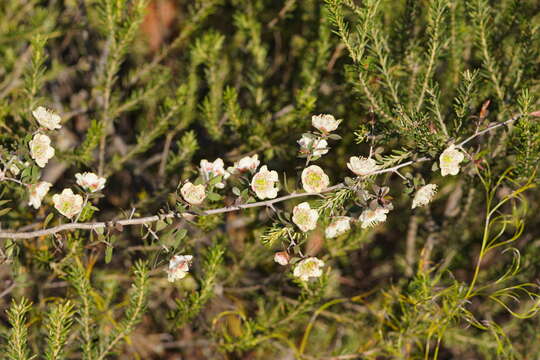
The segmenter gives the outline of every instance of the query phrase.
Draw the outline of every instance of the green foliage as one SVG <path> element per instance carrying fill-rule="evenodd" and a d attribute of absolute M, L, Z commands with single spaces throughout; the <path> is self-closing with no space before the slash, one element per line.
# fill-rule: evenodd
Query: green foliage
<path fill-rule="evenodd" d="M 99 360 L 105 359 L 118 344 L 123 339 L 134 330 L 136 325 L 141 321 L 147 303 L 147 299 L 149 288 L 149 277 L 147 265 L 141 261 L 135 264 L 133 274 L 135 278 L 132 288 L 132 292 L 128 294 L 129 298 L 129 304 L 122 319 L 114 330 L 107 336 L 101 338 L 97 346 L 96 359 Z"/>
<path fill-rule="evenodd" d="M 38 90 L 42 88 L 44 80 L 45 69 L 44 65 L 46 58 L 44 51 L 45 50 L 46 38 L 41 35 L 36 35 L 32 40 L 31 45 L 32 53 L 30 65 L 27 69 L 27 73 L 25 75 L 25 88 L 28 98 L 28 103 L 27 110 L 32 110 L 36 107 L 37 101 L 35 98 L 38 92 Z"/>
<path fill-rule="evenodd" d="M 540 123 L 528 115 L 524 115 L 517 124 L 515 130 L 512 135 L 513 145 L 511 152 L 516 154 L 516 171 L 522 180 L 536 175 L 537 169 L 540 162 Z M 534 110 L 533 105 L 533 99 L 528 90 L 523 90 L 518 99 L 521 114 L 529 114 Z"/>
<path fill-rule="evenodd" d="M 73 322 L 73 304 L 68 301 L 62 304 L 58 304 L 53 306 L 48 315 L 46 322 L 46 326 L 48 330 L 47 344 L 47 348 L 45 352 L 45 359 L 50 360 L 62 359 L 64 355 L 63 349 L 67 340 L 68 335 Z"/>
<path fill-rule="evenodd" d="M 22 298 L 19 303 L 13 302 L 7 313 L 8 321 L 12 327 L 9 332 L 7 338 L 7 342 L 4 349 L 8 359 L 13 360 L 25 360 L 34 358 L 30 355 L 30 351 L 28 347 L 28 331 L 26 323 L 26 315 L 31 309 L 31 305 L 26 298 Z"/>
<path fill-rule="evenodd" d="M 534 0 L 364 0 L 249 0 L 0 0 L 0 234 L 0 330 L 2 355 L 8 359 L 224 359 L 525 359 L 540 353 L 538 273 L 540 125 L 540 3 Z M 277 173 L 279 193 L 273 198 L 261 198 L 254 188 L 254 174 L 264 165 Z M 56 154 L 45 167 L 38 166 L 29 145 L 36 134 L 48 135 Z M 319 166 L 328 177 L 329 188 L 308 196 L 302 173 L 309 164 Z M 83 209 L 71 218 L 60 214 L 54 196 L 69 188 L 84 201 Z M 305 200 L 318 213 L 317 228 L 304 232 L 294 220 L 294 207 Z M 464 155 L 457 174 L 442 176 L 440 155 L 453 144 Z M 60 115 L 62 128 L 50 130 L 31 113 L 41 105 Z M 93 172 L 106 178 L 105 188 L 92 192 L 76 181 L 75 174 Z M 325 263 L 307 282 L 294 272 L 302 261 L 312 256 Z M 312 115 L 332 114 L 342 122 L 334 132 L 313 127 Z M 352 156 L 373 159 L 377 170 L 360 176 L 350 163 Z M 428 205 L 412 207 L 412 201 L 427 183 L 438 188 Z M 182 190 L 187 183 L 204 186 L 204 199 L 190 203 Z M 325 233 L 337 218 L 347 218 L 350 229 L 333 237 Z M 35 207 L 36 184 L 48 181 L 52 187 Z M 240 169 L 240 161 L 256 154 L 257 167 Z M 202 160 L 223 159 L 223 167 L 204 169 Z M 379 222 L 372 226 L 363 218 L 378 209 Z M 194 257 L 175 266 L 174 259 L 181 254 Z"/>
<path fill-rule="evenodd" d="M 94 292 L 89 279 L 89 275 L 85 270 L 79 260 L 68 271 L 68 279 L 77 292 L 78 298 L 78 317 L 77 319 L 81 327 L 81 348 L 84 359 L 93 359 L 95 354 L 94 345 L 94 340 L 95 334 L 94 329 L 95 325 L 93 318 L 95 315 L 96 308 L 92 296 Z"/>

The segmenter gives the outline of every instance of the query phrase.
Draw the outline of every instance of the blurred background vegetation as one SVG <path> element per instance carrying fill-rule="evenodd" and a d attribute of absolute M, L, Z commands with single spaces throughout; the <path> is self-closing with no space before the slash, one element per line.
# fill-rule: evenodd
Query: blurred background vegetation
<path fill-rule="evenodd" d="M 540 71 L 539 0 L 278 0 L 6 0 L 0 2 L 0 141 L 2 158 L 19 151 L 31 129 L 30 111 L 42 104 L 61 113 L 64 126 L 54 140 L 57 155 L 42 172 L 42 178 L 54 184 L 55 192 L 72 185 L 75 172 L 98 171 L 109 179 L 93 219 L 107 220 L 155 214 L 175 207 L 174 194 L 180 181 L 196 176 L 200 159 L 223 158 L 228 165 L 246 155 L 257 154 L 269 168 L 287 174 L 286 189 L 297 189 L 304 160 L 298 158 L 298 138 L 310 128 L 312 114 L 330 113 L 343 120 L 337 133 L 343 137 L 319 162 L 335 184 L 351 174 L 345 166 L 350 156 L 367 156 L 372 148 L 386 167 L 426 155 L 435 162 L 443 148 L 495 123 L 520 115 L 520 120 L 467 143 L 470 160 L 457 177 L 443 177 L 428 164 L 404 169 L 402 178 L 385 174 L 374 181 L 389 188 L 394 208 L 385 225 L 325 241 L 323 227 L 311 233 L 304 246 L 305 253 L 323 258 L 328 265 L 322 279 L 303 285 L 293 281 L 289 270 L 273 262 L 274 251 L 260 239 L 276 217 L 270 210 L 259 209 L 144 226 L 109 229 L 103 234 L 77 231 L 27 240 L 1 239 L 0 290 L 0 330 L 7 359 L 29 359 L 31 353 L 45 359 L 488 359 L 503 358 L 536 359 L 540 351 L 538 296 L 540 207 L 536 171 L 540 155 L 540 126 L 529 113 L 539 110 Z M 49 201 L 37 212 L 29 209 L 25 191 L 13 184 L 2 183 L 3 229 L 38 229 L 58 223 Z M 186 279 L 171 285 L 163 274 L 173 249 L 195 255 L 194 269 Z M 439 193 L 430 208 L 410 210 L 410 190 L 423 181 L 439 184 Z M 218 208 L 235 200 L 224 190 Z M 295 202 L 279 205 L 290 211 Z M 475 274 L 479 253 L 483 260 Z"/>

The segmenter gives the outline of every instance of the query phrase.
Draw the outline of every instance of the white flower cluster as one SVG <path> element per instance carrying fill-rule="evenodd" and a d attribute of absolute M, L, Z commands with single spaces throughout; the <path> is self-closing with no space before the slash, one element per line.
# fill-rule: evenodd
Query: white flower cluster
<path fill-rule="evenodd" d="M 46 135 L 38 132 L 34 135 L 33 139 L 29 142 L 30 154 L 38 166 L 42 168 L 45 167 L 48 162 L 55 154 L 55 150 L 51 145 L 51 139 Z M 42 129 L 49 130 L 56 130 L 61 128 L 61 120 L 60 116 L 41 106 L 33 110 L 32 114 Z"/>
<path fill-rule="evenodd" d="M 52 199 L 55 207 L 61 214 L 70 219 L 81 213 L 85 204 L 82 196 L 74 193 L 72 189 L 64 188 L 61 194 L 55 194 Z M 94 173 L 88 172 L 83 173 L 78 173 L 75 175 L 77 184 L 82 187 L 85 192 L 94 193 L 103 190 L 106 182 L 105 178 L 101 177 Z"/>
<path fill-rule="evenodd" d="M 55 207 L 61 214 L 71 219 L 82 211 L 83 205 L 83 199 L 82 195 L 74 194 L 73 189 L 65 188 L 61 194 L 55 194 L 52 199 Z M 83 173 L 85 174 L 76 173 L 77 184 L 79 185 L 86 191 L 90 193 L 101 191 L 104 187 L 106 179 L 93 173 Z M 37 209 L 41 206 L 43 199 L 49 191 L 52 185 L 51 183 L 44 181 L 39 182 L 28 186 L 29 194 L 29 205 Z"/>
<path fill-rule="evenodd" d="M 200 176 L 194 183 L 187 181 L 180 188 L 181 197 L 191 205 L 202 205 L 207 198 L 211 199 L 213 187 L 223 189 L 237 177 L 245 177 L 250 189 L 259 200 L 276 199 L 280 188 L 278 173 L 261 164 L 258 154 L 243 157 L 226 169 L 224 159 L 218 158 L 213 161 L 201 160 L 199 168 Z M 327 140 L 337 140 L 339 136 L 331 133 L 339 127 L 341 120 L 337 120 L 330 114 L 312 115 L 312 125 L 317 131 L 306 133 L 298 141 L 301 157 L 307 157 L 306 166 L 301 173 L 302 189 L 309 194 L 318 194 L 332 190 L 329 177 L 321 167 L 316 165 L 309 165 L 310 161 L 328 153 L 329 149 Z M 327 239 L 333 239 L 344 235 L 351 230 L 351 224 L 358 221 L 362 229 L 372 227 L 387 220 L 387 215 L 392 208 L 391 204 L 385 197 L 389 189 L 374 187 L 376 195 L 367 194 L 363 201 L 372 200 L 362 211 L 356 219 L 348 216 L 334 216 L 325 229 L 324 234 Z M 91 195 L 104 189 L 107 179 L 90 172 L 75 174 L 76 182 L 85 193 L 85 197 L 75 193 L 69 188 L 65 188 L 60 194 L 56 194 L 51 198 L 58 212 L 69 219 L 78 218 Z M 30 156 L 42 169 L 55 154 L 55 150 L 51 145 L 51 139 L 43 132 L 57 130 L 62 127 L 60 116 L 41 106 L 31 112 L 39 125 L 39 129 L 29 142 Z M 283 266 L 294 264 L 293 275 L 303 281 L 323 275 L 324 262 L 316 257 L 292 258 L 287 250 L 274 253 L 274 261 Z M 307 202 L 302 202 L 294 207 L 292 213 L 292 221 L 303 234 L 316 229 L 320 213 Z M 464 153 L 454 145 L 449 145 L 438 158 L 442 176 L 457 175 L 460 170 L 460 164 L 464 159 Z M 346 166 L 358 177 L 365 177 L 387 171 L 373 158 L 370 151 L 369 157 L 351 156 Z M 167 271 L 168 281 L 172 282 L 184 278 L 189 271 L 193 259 L 193 255 L 175 255 L 170 260 Z M 29 197 L 29 206 L 39 209 L 52 184 L 45 181 L 40 181 L 35 184 L 28 185 Z M 416 190 L 412 204 L 413 209 L 427 205 L 432 201 L 437 191 L 437 184 L 427 184 Z M 16 177 L 25 165 L 18 158 L 13 158 L 0 173 L 0 177 L 4 178 L 4 172 L 8 171 Z"/>
<path fill-rule="evenodd" d="M 323 169 L 316 165 L 309 165 L 309 161 L 328 153 L 329 149 L 327 139 L 340 139 L 337 135 L 329 134 L 338 128 L 340 121 L 328 114 L 312 116 L 312 125 L 320 132 L 304 134 L 298 142 L 301 156 L 308 158 L 307 164 L 301 173 L 302 188 L 308 193 L 321 193 L 329 190 L 330 179 Z M 215 187 L 221 188 L 225 186 L 224 182 L 233 174 L 253 173 L 250 183 L 251 189 L 260 200 L 276 198 L 279 190 L 279 177 L 277 172 L 269 169 L 265 164 L 259 168 L 260 162 L 257 155 L 244 157 L 225 170 L 223 159 L 218 158 L 213 163 L 203 159 L 200 164 L 203 181 L 207 182 L 215 176 L 222 176 L 222 182 Z M 367 199 L 372 198 L 371 202 L 364 208 L 357 219 L 347 216 L 334 216 L 324 231 L 326 239 L 334 239 L 351 231 L 352 223 L 358 221 L 362 230 L 387 221 L 387 215 L 393 206 L 385 197 L 389 189 L 374 187 L 375 196 L 367 194 Z M 316 257 L 292 258 L 288 251 L 279 251 L 274 254 L 274 261 L 283 266 L 294 264 L 293 275 L 303 281 L 307 281 L 311 278 L 320 277 L 323 273 L 324 262 Z M 302 202 L 294 207 L 292 213 L 292 221 L 302 233 L 306 233 L 316 229 L 320 213 L 307 202 Z M 347 166 L 357 177 L 364 177 L 380 173 L 383 168 L 370 154 L 369 157 L 357 156 L 350 157 Z M 464 159 L 463 153 L 452 144 L 440 156 L 441 175 L 456 175 L 459 171 L 459 165 Z M 171 259 L 168 272 L 170 281 L 183 278 L 187 274 L 192 257 L 181 255 Z M 181 189 L 182 196 L 188 203 L 196 205 L 201 204 L 206 196 L 204 184 L 194 185 L 188 181 Z M 429 204 L 433 199 L 437 191 L 437 184 L 428 184 L 417 189 L 412 204 L 413 209 Z"/>
<path fill-rule="evenodd" d="M 49 131 L 61 129 L 61 117 L 52 111 L 39 105 L 32 113 L 39 126 L 39 130 L 35 133 L 33 137 L 29 142 L 30 157 L 35 161 L 38 166 L 42 168 L 46 166 L 48 162 L 55 154 L 55 150 L 51 145 L 51 137 L 41 132 L 51 130 Z M 71 189 L 64 189 L 61 194 L 54 195 L 52 200 L 56 209 L 63 215 L 71 219 L 82 211 L 83 203 L 83 199 L 81 195 L 74 194 Z M 36 209 L 40 208 L 43 200 L 53 185 L 46 181 L 39 181 L 34 184 L 26 184 L 29 194 L 29 198 L 28 205 Z M 84 190 L 93 193 L 101 190 L 104 188 L 106 180 L 92 173 L 76 173 L 77 184 L 81 186 Z M 9 163 L 8 170 L 16 177 L 22 169 L 30 164 L 23 163 L 14 156 Z"/>
<path fill-rule="evenodd" d="M 200 165 L 201 175 L 204 182 L 207 182 L 213 178 L 218 176 L 222 176 L 222 181 L 216 184 L 216 188 L 223 189 L 225 186 L 225 181 L 233 174 L 240 174 L 248 172 L 254 173 L 260 164 L 257 154 L 250 156 L 246 156 L 234 163 L 234 166 L 225 169 L 224 159 L 218 158 L 212 162 L 205 159 L 201 160 Z"/>
<path fill-rule="evenodd" d="M 262 166 L 257 173 L 256 172 L 260 164 L 257 153 L 255 155 L 243 157 L 232 166 L 225 169 L 224 161 L 220 158 L 218 158 L 212 162 L 205 159 L 201 160 L 200 165 L 200 173 L 204 184 L 195 185 L 190 182 L 186 182 L 182 187 L 180 191 L 185 201 L 192 205 L 198 205 L 202 204 L 206 197 L 206 183 L 215 177 L 222 176 L 221 181 L 214 186 L 221 190 L 226 186 L 225 181 L 230 178 L 231 174 L 235 174 L 240 175 L 248 173 L 255 173 L 251 181 L 251 188 L 259 199 L 274 198 L 277 196 L 278 188 L 274 185 L 279 181 L 277 171 L 269 171 L 266 165 Z"/>
<path fill-rule="evenodd" d="M 328 114 L 312 115 L 312 126 L 317 129 L 321 133 L 313 134 L 310 133 L 302 135 L 301 139 L 297 142 L 300 147 L 300 153 L 309 159 L 313 158 L 317 158 L 328 153 L 328 143 L 326 139 L 329 137 L 330 133 L 336 130 L 341 122 L 341 120 L 336 120 L 333 115 Z"/>
<path fill-rule="evenodd" d="M 57 194 L 53 196 L 53 200 L 54 206 L 61 214 L 70 219 L 81 212 L 83 204 L 83 199 L 81 195 L 74 194 L 72 189 L 64 189 L 61 194 Z M 44 198 L 53 184 L 45 181 L 41 181 L 36 184 L 29 185 L 28 190 L 30 194 L 30 199 L 28 204 L 38 210 Z M 76 174 L 77 183 L 87 191 L 94 192 L 102 190 L 105 185 L 105 178 L 100 177 L 93 173 L 86 173 L 82 174 Z"/>
<path fill-rule="evenodd" d="M 320 277 L 323 273 L 322 269 L 325 265 L 324 262 L 316 257 L 307 257 L 298 262 L 295 266 L 293 272 L 293 276 L 297 277 L 302 281 L 307 281 L 311 278 L 315 278 Z M 285 266 L 289 264 L 291 259 L 289 254 L 285 251 L 281 251 L 274 254 L 274 261 L 280 265 Z"/>
<path fill-rule="evenodd" d="M 218 176 L 222 176 L 223 181 L 227 180 L 230 176 L 229 172 L 225 170 L 224 166 L 224 162 L 220 157 L 213 162 L 210 162 L 205 159 L 201 160 L 200 164 L 201 174 L 205 182 L 206 182 L 213 178 Z M 216 184 L 216 188 L 222 189 L 226 186 L 224 182 L 220 182 Z"/>

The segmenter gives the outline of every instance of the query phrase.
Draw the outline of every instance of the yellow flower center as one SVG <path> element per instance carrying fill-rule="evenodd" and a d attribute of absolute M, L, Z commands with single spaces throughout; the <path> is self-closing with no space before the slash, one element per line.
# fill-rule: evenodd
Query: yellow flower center
<path fill-rule="evenodd" d="M 313 172 L 312 172 L 308 174 L 306 179 L 309 184 L 313 186 L 319 185 L 321 183 L 322 179 L 321 175 L 317 173 Z"/>
<path fill-rule="evenodd" d="M 300 212 L 299 211 L 296 215 L 297 222 L 303 224 L 307 223 L 309 221 L 309 217 L 308 212 L 304 211 Z"/>
<path fill-rule="evenodd" d="M 311 273 L 317 270 L 317 266 L 316 262 L 312 261 L 308 261 L 303 264 L 303 270 L 306 272 Z"/>
<path fill-rule="evenodd" d="M 441 163 L 445 165 L 449 165 L 453 163 L 454 161 L 453 156 L 450 154 L 444 154 L 441 158 Z"/>
<path fill-rule="evenodd" d="M 254 183 L 256 189 L 261 190 L 263 190 L 267 188 L 269 184 L 269 183 L 266 178 L 260 177 L 256 179 Z"/>
<path fill-rule="evenodd" d="M 67 200 L 66 200 L 62 202 L 60 208 L 61 208 L 61 212 L 68 212 L 70 211 L 72 207 L 71 203 Z"/>

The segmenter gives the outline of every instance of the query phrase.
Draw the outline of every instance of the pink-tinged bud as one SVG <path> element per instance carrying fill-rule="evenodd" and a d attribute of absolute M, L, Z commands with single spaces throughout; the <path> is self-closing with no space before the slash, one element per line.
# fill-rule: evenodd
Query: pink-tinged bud
<path fill-rule="evenodd" d="M 289 254 L 287 252 L 283 251 L 281 252 L 276 252 L 274 256 L 274 261 L 279 264 L 284 266 L 289 264 L 290 258 Z"/>

